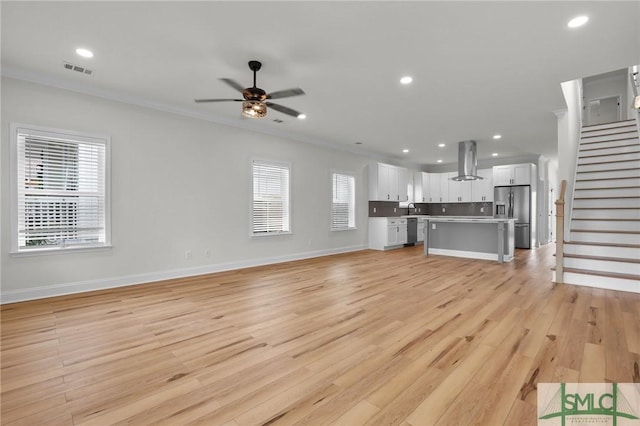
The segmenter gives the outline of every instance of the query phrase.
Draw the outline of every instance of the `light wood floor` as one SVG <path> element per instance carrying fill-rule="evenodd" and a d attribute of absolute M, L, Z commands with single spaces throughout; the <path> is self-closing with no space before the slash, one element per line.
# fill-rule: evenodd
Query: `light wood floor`
<path fill-rule="evenodd" d="M 2 425 L 77 424 L 85 425 L 136 424 L 278 425 L 283 424 L 403 425 L 536 424 L 536 383 L 541 382 L 640 382 L 640 295 L 572 286 L 552 285 L 550 278 L 554 247 L 550 245 L 536 251 L 518 251 L 516 261 L 508 264 L 434 256 L 425 259 L 419 247 L 386 252 L 368 251 L 92 293 L 2 306 Z"/>

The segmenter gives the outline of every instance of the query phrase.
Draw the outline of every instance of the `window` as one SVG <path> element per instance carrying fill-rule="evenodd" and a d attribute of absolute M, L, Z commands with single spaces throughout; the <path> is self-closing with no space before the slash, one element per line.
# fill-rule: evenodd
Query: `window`
<path fill-rule="evenodd" d="M 336 173 L 332 173 L 332 185 L 333 191 L 331 217 L 331 230 L 342 230 L 355 229 L 355 177 L 351 175 Z"/>
<path fill-rule="evenodd" d="M 290 233 L 290 165 L 258 160 L 253 160 L 252 165 L 253 188 L 252 195 L 251 217 L 252 235 L 268 235 Z"/>
<path fill-rule="evenodd" d="M 109 231 L 107 171 L 109 147 L 109 138 L 84 135 L 72 132 L 11 124 L 12 146 L 12 188 L 13 192 L 12 215 L 12 252 L 21 252 L 106 246 L 110 244 Z"/>

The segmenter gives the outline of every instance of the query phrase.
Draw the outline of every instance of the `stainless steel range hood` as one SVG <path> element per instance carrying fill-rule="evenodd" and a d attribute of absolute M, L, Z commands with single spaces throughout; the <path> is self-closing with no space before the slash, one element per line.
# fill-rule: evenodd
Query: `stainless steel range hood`
<path fill-rule="evenodd" d="M 465 181 L 482 180 L 482 177 L 477 176 L 477 162 L 476 141 L 472 140 L 459 142 L 458 155 L 458 176 L 451 178 L 451 180 L 458 181 Z"/>

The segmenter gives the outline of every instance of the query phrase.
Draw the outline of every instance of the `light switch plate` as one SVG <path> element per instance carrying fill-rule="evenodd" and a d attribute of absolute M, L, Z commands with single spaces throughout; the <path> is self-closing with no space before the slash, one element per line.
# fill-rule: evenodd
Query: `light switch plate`
<path fill-rule="evenodd" d="M 432 229 L 435 230 L 436 228 L 436 224 L 434 223 L 432 223 Z"/>

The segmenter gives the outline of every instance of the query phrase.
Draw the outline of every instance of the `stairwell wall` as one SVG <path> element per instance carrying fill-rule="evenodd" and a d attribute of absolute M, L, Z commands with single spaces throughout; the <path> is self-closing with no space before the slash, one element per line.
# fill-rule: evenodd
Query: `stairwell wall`
<path fill-rule="evenodd" d="M 567 180 L 567 190 L 565 198 L 565 217 L 564 221 L 565 235 L 565 239 L 570 240 L 570 227 L 571 217 L 570 213 L 572 209 L 577 158 L 582 120 L 582 79 L 568 81 L 561 84 L 563 94 L 567 107 L 566 113 L 558 115 L 558 167 L 557 186 L 559 189 L 561 180 Z"/>

